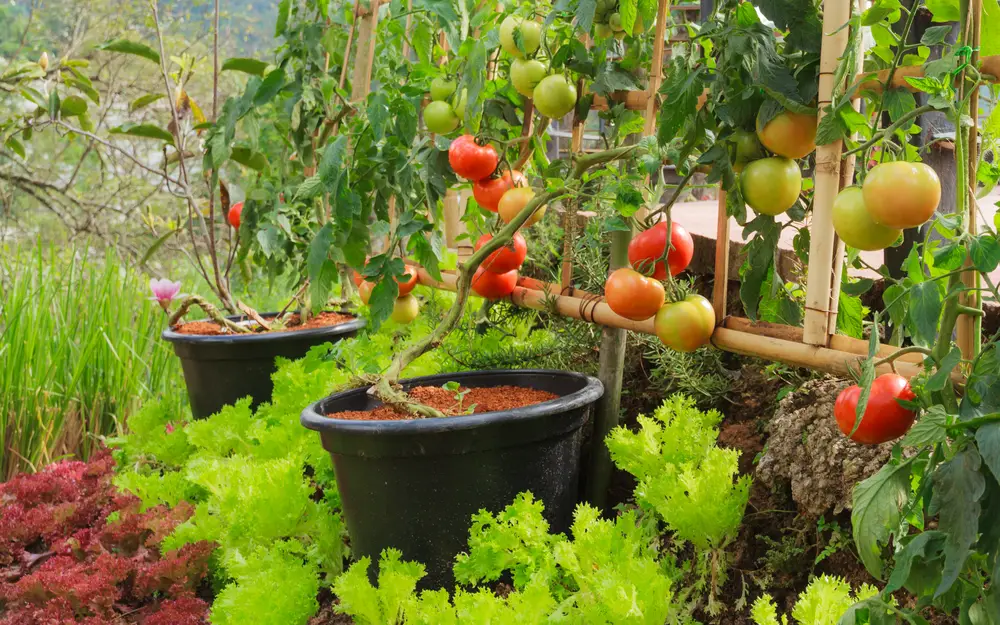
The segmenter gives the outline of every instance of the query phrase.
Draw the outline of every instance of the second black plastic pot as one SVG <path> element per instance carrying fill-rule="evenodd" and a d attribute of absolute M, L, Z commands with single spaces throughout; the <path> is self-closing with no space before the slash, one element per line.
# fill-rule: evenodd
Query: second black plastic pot
<path fill-rule="evenodd" d="M 386 546 L 401 549 L 404 559 L 422 562 L 428 570 L 421 587 L 449 587 L 453 583 L 452 566 L 457 553 L 466 550 L 471 517 L 482 509 L 495 513 L 510 504 L 518 493 L 528 491 L 545 504 L 545 514 L 554 533 L 568 530 L 577 501 L 582 430 L 594 403 L 603 395 L 603 387 L 597 378 L 569 372 L 542 370 L 455 372 L 403 381 L 403 387 L 438 386 L 453 381 L 467 387 L 517 386 L 548 391 L 558 395 L 557 399 L 513 410 L 443 418 L 394 421 L 364 421 L 332 419 L 325 415 L 342 411 L 370 410 L 380 404 L 363 388 L 335 394 L 308 407 L 300 416 L 303 426 L 318 431 L 333 461 L 352 550 L 357 557 L 369 555 L 375 563 Z"/>
<path fill-rule="evenodd" d="M 337 325 L 309 329 L 253 334 L 235 334 L 215 336 L 179 334 L 168 328 L 161 336 L 172 344 L 175 352 L 180 358 L 194 418 L 205 418 L 244 397 L 251 396 L 253 408 L 271 399 L 273 388 L 271 376 L 276 371 L 275 358 L 282 357 L 294 360 L 304 357 L 312 347 L 355 336 L 366 324 L 364 319 L 357 318 Z M 246 322 L 244 317 L 228 317 L 233 321 Z M 265 318 L 277 315 L 264 313 Z"/>

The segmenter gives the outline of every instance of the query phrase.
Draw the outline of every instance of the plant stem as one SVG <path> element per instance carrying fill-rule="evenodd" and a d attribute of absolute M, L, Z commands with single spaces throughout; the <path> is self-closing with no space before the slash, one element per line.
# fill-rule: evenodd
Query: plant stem
<path fill-rule="evenodd" d="M 871 139 L 860 145 L 843 153 L 845 157 L 860 152 L 864 151 L 872 147 L 886 136 L 891 136 L 905 124 L 914 118 L 926 113 L 935 111 L 935 107 L 928 105 L 923 105 L 912 110 L 904 114 L 895 122 L 888 127 L 875 133 Z"/>
<path fill-rule="evenodd" d="M 964 421 L 957 422 L 948 426 L 949 428 L 974 429 L 988 424 L 1000 422 L 1000 413 L 991 413 L 979 417 Z"/>
<path fill-rule="evenodd" d="M 888 356 L 875 362 L 874 366 L 877 367 L 883 364 L 890 363 L 904 355 L 911 353 L 921 353 L 930 358 L 934 359 L 934 354 L 930 349 L 919 346 L 910 346 L 896 351 Z"/>

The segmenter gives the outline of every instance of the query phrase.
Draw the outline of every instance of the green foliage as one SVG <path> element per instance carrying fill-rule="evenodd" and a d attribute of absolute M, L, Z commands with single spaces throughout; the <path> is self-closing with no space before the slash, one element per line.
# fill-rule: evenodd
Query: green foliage
<path fill-rule="evenodd" d="M 804 591 L 799 596 L 791 613 L 793 621 L 799 625 L 836 625 L 841 622 L 841 616 L 855 604 L 878 594 L 878 590 L 870 585 L 863 585 L 853 592 L 849 584 L 842 578 L 824 575 L 813 579 Z M 751 618 L 756 625 L 787 625 L 788 621 L 787 615 L 781 615 L 779 621 L 777 609 L 772 598 L 766 592 L 753 603 L 751 610 Z M 860 622 L 869 623 L 865 620 Z"/>
<path fill-rule="evenodd" d="M 83 247 L 61 251 L 41 246 L 4 248 L 0 252 L 0 422 L 0 481 L 20 471 L 43 466 L 68 453 L 88 457 L 100 437 L 116 434 L 128 416 L 161 393 L 174 398 L 168 406 L 175 411 L 178 407 L 179 366 L 168 345 L 158 339 L 165 316 L 156 304 L 148 300 L 148 288 L 143 278 L 132 270 L 121 270 L 119 257 L 113 250 L 99 256 Z"/>

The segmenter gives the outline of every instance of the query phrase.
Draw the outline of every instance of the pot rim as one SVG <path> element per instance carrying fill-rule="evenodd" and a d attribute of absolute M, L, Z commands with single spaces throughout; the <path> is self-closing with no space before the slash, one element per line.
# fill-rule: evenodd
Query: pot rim
<path fill-rule="evenodd" d="M 470 430 L 503 421 L 529 421 L 572 410 L 591 404 L 600 398 L 604 392 L 603 384 L 595 377 L 575 372 L 551 369 L 498 369 L 447 373 L 405 379 L 400 382 L 405 388 L 454 381 L 461 383 L 472 378 L 515 375 L 533 375 L 557 376 L 583 381 L 583 388 L 551 400 L 515 409 L 441 418 L 420 418 L 391 421 L 371 421 L 328 418 L 320 406 L 345 396 L 366 393 L 371 385 L 334 393 L 305 407 L 300 416 L 300 423 L 308 429 L 320 432 L 334 432 L 363 435 L 368 434 L 406 436 L 416 434 L 429 434 L 453 431 Z M 502 379 L 494 386 L 504 385 Z"/>
<path fill-rule="evenodd" d="M 339 324 L 303 330 L 282 330 L 284 331 L 246 334 L 206 335 L 181 334 L 168 327 L 161 333 L 161 338 L 171 343 L 184 344 L 198 344 L 265 343 L 290 339 L 299 340 L 313 338 L 319 336 L 335 336 L 359 330 L 366 326 L 366 320 L 362 317 L 346 311 L 335 310 L 326 312 L 336 312 L 354 317 L 353 319 Z M 231 321 L 246 324 L 252 321 L 244 315 L 234 315 L 225 317 Z M 277 312 L 260 313 L 262 317 L 277 317 Z"/>

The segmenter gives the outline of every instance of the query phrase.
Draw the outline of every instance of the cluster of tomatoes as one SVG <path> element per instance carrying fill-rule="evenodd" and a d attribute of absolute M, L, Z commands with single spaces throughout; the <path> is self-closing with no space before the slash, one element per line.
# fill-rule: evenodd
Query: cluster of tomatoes
<path fill-rule="evenodd" d="M 806 156 L 816 149 L 817 116 L 784 111 L 763 125 L 758 117 L 756 133 L 738 130 L 733 135 L 736 151 L 734 167 L 740 174 L 740 183 L 745 202 L 757 213 L 775 216 L 781 214 L 794 206 L 800 195 L 802 186 L 801 172 L 796 160 Z M 773 155 L 765 155 L 764 148 Z"/>
<path fill-rule="evenodd" d="M 610 308 L 617 314 L 628 319 L 640 321 L 654 317 L 654 330 L 664 345 L 678 351 L 691 352 L 708 343 L 715 328 L 715 312 L 710 302 L 700 295 L 692 294 L 679 301 L 666 303 L 666 294 L 662 281 L 666 279 L 668 270 L 673 277 L 688 268 L 693 256 L 693 240 L 687 231 L 675 221 L 670 224 L 670 248 L 667 252 L 667 222 L 661 222 L 634 237 L 629 246 L 628 256 L 631 267 L 620 268 L 611 273 L 605 285 L 605 298 Z"/>
<path fill-rule="evenodd" d="M 403 276 L 395 278 L 398 288 L 398 294 L 390 318 L 394 321 L 401 324 L 408 324 L 418 316 L 420 307 L 418 299 L 412 293 L 418 281 L 418 274 L 415 267 L 406 264 Z M 353 272 L 354 283 L 358 288 L 360 298 L 365 305 L 369 304 L 372 293 L 376 285 L 366 279 L 357 272 Z"/>
<path fill-rule="evenodd" d="M 875 445 L 894 440 L 904 435 L 914 423 L 916 412 L 902 405 L 900 401 L 913 402 L 916 398 L 905 378 L 896 374 L 883 374 L 873 381 L 863 417 L 855 430 L 857 406 L 862 391 L 858 385 L 849 386 L 839 394 L 834 407 L 834 413 L 838 426 L 842 433 L 858 443 Z"/>
<path fill-rule="evenodd" d="M 613 36 L 618 39 L 623 39 L 626 34 L 622 21 L 617 0 L 597 0 L 595 9 L 594 22 L 594 33 L 597 38 L 603 39 Z M 637 15 L 632 28 L 632 33 L 635 37 L 645 31 L 645 27 L 641 15 Z"/>
<path fill-rule="evenodd" d="M 900 237 L 902 229 L 918 227 L 931 218 L 941 199 L 941 184 L 937 173 L 926 164 L 902 161 L 896 161 L 879 164 L 870 169 L 861 186 L 851 186 L 842 190 L 834 201 L 832 216 L 834 228 L 846 245 L 865 251 L 879 250 L 890 246 Z"/>
<path fill-rule="evenodd" d="M 431 83 L 430 92 L 431 100 L 425 107 L 423 111 L 424 121 L 429 131 L 438 134 L 448 134 L 455 130 L 464 119 L 465 115 L 467 98 L 467 90 L 463 89 L 456 97 L 457 83 L 452 77 L 437 77 Z"/>
<path fill-rule="evenodd" d="M 480 145 L 472 135 L 463 135 L 452 142 L 449 151 L 449 163 L 457 175 L 473 182 L 473 196 L 483 209 L 497 214 L 506 223 L 510 223 L 534 197 L 535 193 L 528 184 L 525 175 L 516 169 L 498 173 L 499 158 L 495 149 L 487 143 Z M 526 258 L 527 246 L 523 236 L 517 231 L 509 243 L 486 257 L 474 274 L 471 285 L 474 292 L 480 296 L 489 299 L 500 299 L 512 294 L 518 280 L 518 271 Z M 524 227 L 537 223 L 543 216 L 547 207 L 543 205 L 537 208 L 524 223 Z M 479 238 L 475 245 L 477 251 L 490 241 L 494 235 L 487 233 Z"/>
<path fill-rule="evenodd" d="M 513 57 L 510 70 L 510 80 L 516 91 L 522 95 L 533 100 L 535 109 L 542 115 L 555 119 L 561 118 L 573 110 L 577 101 L 577 89 L 564 74 L 550 74 L 548 65 L 536 56 L 541 46 L 542 32 L 541 24 L 533 20 L 512 15 L 505 18 L 500 26 L 499 32 L 501 48 Z M 520 36 L 523 49 L 518 47 L 515 36 Z"/>

